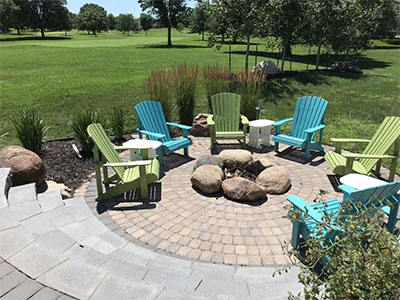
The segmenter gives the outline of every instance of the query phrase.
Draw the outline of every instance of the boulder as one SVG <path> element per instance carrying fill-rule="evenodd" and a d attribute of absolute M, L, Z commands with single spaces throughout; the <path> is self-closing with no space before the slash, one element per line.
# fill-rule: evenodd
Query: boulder
<path fill-rule="evenodd" d="M 248 201 L 253 201 L 263 199 L 266 197 L 267 191 L 265 188 L 247 179 L 239 177 L 235 177 L 233 178 L 224 180 L 222 183 L 222 188 L 225 194 L 230 198 L 235 200 Z"/>
<path fill-rule="evenodd" d="M 263 61 L 254 66 L 251 72 L 254 73 L 262 75 L 270 75 L 282 73 L 282 72 L 276 65 L 273 61 L 267 60 L 268 61 Z"/>
<path fill-rule="evenodd" d="M 217 156 L 222 159 L 224 163 L 224 166 L 229 169 L 232 168 L 244 167 L 245 166 L 253 160 L 251 152 L 250 152 L 246 150 L 238 149 L 234 149 L 236 150 L 224 150 Z"/>
<path fill-rule="evenodd" d="M 193 120 L 191 132 L 192 135 L 198 137 L 208 137 L 210 136 L 209 129 L 207 123 L 207 119 L 210 114 L 202 113 L 201 113 L 197 115 Z"/>
<path fill-rule="evenodd" d="M 277 166 L 279 165 L 276 161 L 276 159 L 266 154 L 264 154 L 259 157 L 248 164 L 245 168 L 247 171 L 252 173 L 256 175 L 258 175 L 264 170 L 273 166 Z"/>
<path fill-rule="evenodd" d="M 194 171 L 199 167 L 203 165 L 215 165 L 221 167 L 219 168 L 223 168 L 223 163 L 222 159 L 216 156 L 210 155 L 203 155 L 205 156 L 201 156 L 198 160 L 197 158 L 194 168 L 193 166 L 193 171 Z"/>
<path fill-rule="evenodd" d="M 20 146 L 7 146 L 0 149 L 0 168 L 11 167 L 11 178 L 13 186 L 21 185 L 34 182 L 38 185 L 44 181 L 45 174 L 45 170 L 43 162 L 41 158 L 35 153 Z"/>
<path fill-rule="evenodd" d="M 363 74 L 363 73 L 362 69 L 352 64 L 345 62 L 341 63 L 336 63 L 332 64 L 331 69 L 332 71 L 337 72 L 343 72 L 354 73 Z"/>
<path fill-rule="evenodd" d="M 286 192 L 289 188 L 291 184 L 291 180 L 285 167 L 281 166 L 273 166 L 266 169 L 259 174 L 256 180 L 256 183 L 266 188 L 268 194 L 282 194 Z"/>
<path fill-rule="evenodd" d="M 206 194 L 211 194 L 220 191 L 222 182 L 224 178 L 224 173 L 220 167 L 215 165 L 204 165 L 197 168 L 193 173 L 191 178 L 191 182 L 193 186 L 197 188 L 201 191 Z"/>

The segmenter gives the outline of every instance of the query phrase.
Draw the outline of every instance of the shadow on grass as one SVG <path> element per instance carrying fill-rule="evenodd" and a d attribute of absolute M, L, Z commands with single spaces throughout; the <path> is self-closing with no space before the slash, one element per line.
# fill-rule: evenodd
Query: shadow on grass
<path fill-rule="evenodd" d="M 197 49 L 208 48 L 207 46 L 191 45 L 174 45 L 170 46 L 166 45 L 144 45 L 136 48 L 143 49 Z"/>
<path fill-rule="evenodd" d="M 0 42 L 13 41 L 28 41 L 33 40 L 31 41 L 49 40 L 68 40 L 72 38 L 67 36 L 63 37 L 47 37 L 43 38 L 36 36 L 23 37 L 9 38 L 1 38 L 1 35 L 0 38 Z"/>

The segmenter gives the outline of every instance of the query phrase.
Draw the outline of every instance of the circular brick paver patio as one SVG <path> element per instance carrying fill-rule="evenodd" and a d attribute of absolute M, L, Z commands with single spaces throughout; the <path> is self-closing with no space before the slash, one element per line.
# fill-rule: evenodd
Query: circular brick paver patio
<path fill-rule="evenodd" d="M 327 175 L 331 173 L 322 156 L 315 156 L 310 164 L 304 164 L 304 153 L 288 149 L 277 156 L 270 148 L 263 151 L 275 156 L 279 164 L 286 167 L 290 175 L 292 183 L 291 189 L 285 195 L 268 195 L 266 200 L 254 204 L 236 202 L 225 198 L 222 194 L 210 196 L 202 194 L 192 188 L 190 180 L 195 159 L 210 152 L 209 148 L 210 142 L 208 138 L 194 138 L 189 151 L 191 159 L 184 158 L 181 154 L 171 154 L 166 157 L 160 182 L 152 187 L 152 201 L 148 204 L 129 201 L 116 204 L 107 210 L 113 221 L 135 239 L 171 254 L 186 258 L 223 264 L 265 266 L 290 264 L 281 246 L 291 238 L 291 222 L 285 218 L 286 195 L 297 194 L 311 204 L 322 188 L 328 192 L 324 199 L 341 198 L 334 190 Z M 238 147 L 237 143 L 216 148 L 220 150 Z M 256 158 L 261 153 L 253 153 Z"/>

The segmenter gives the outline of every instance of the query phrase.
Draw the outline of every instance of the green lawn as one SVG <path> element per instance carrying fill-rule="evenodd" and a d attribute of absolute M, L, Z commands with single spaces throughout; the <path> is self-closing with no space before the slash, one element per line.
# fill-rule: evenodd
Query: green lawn
<path fill-rule="evenodd" d="M 219 51 L 208 48 L 199 35 L 195 34 L 173 32 L 173 48 L 166 48 L 166 29 L 151 30 L 147 36 L 143 33 L 128 36 L 115 32 L 101 33 L 97 38 L 82 32 L 71 32 L 66 38 L 63 32 L 47 33 L 48 39 L 40 41 L 38 33 L 23 34 L 20 40 L 16 34 L 0 35 L 0 90 L 1 94 L 0 127 L 0 136 L 6 132 L 10 134 L 0 140 L 0 145 L 14 144 L 18 143 L 9 122 L 8 117 L 24 108 L 33 107 L 40 111 L 46 124 L 51 127 L 47 134 L 47 139 L 69 136 L 73 133 L 67 124 L 74 114 L 83 109 L 95 108 L 105 113 L 111 105 L 125 106 L 129 118 L 128 129 L 135 129 L 136 123 L 133 107 L 139 102 L 147 99 L 143 86 L 146 75 L 152 70 L 158 68 L 167 68 L 184 62 L 202 65 L 218 63 L 222 65 L 228 65 L 227 45 Z M 375 42 L 375 48 L 364 53 L 356 64 L 364 70 L 364 75 L 337 75 L 318 73 L 301 74 L 290 78 L 272 80 L 268 82 L 267 98 L 261 101 L 265 109 L 260 117 L 277 120 L 292 116 L 296 98 L 305 95 L 318 95 L 329 101 L 326 117 L 327 127 L 324 134 L 324 142 L 328 143 L 331 137 L 340 137 L 369 138 L 386 115 L 400 115 L 400 55 L 398 40 L 387 43 L 379 41 Z M 304 70 L 308 63 L 313 64 L 316 56 L 308 56 L 308 48 L 297 46 L 293 48 L 292 70 Z M 244 45 L 233 45 L 232 63 L 234 72 L 244 69 Z M 197 93 L 196 113 L 206 111 L 205 93 L 200 81 Z M 254 40 L 260 44 L 258 62 L 267 56 L 276 61 L 277 53 L 266 53 L 262 40 Z M 323 57 L 322 64 L 331 64 Z M 254 55 L 249 60 L 254 65 Z M 286 62 L 285 69 L 290 67 L 290 63 Z M 330 60 L 339 59 L 331 56 Z"/>

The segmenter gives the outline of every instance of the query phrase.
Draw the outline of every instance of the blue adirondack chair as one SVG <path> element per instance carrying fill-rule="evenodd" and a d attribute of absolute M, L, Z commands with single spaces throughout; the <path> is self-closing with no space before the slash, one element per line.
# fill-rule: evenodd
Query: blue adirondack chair
<path fill-rule="evenodd" d="M 319 223 L 324 223 L 323 218 L 325 212 L 339 217 L 339 211 L 343 208 L 345 208 L 342 215 L 355 215 L 362 209 L 366 209 L 371 206 L 378 208 L 386 206 L 386 201 L 392 202 L 392 207 L 389 214 L 389 220 L 387 226 L 388 230 L 393 233 L 399 207 L 400 198 L 397 193 L 400 189 L 400 181 L 397 181 L 379 186 L 361 190 L 357 190 L 347 185 L 340 185 L 339 188 L 344 192 L 343 199 L 343 203 L 335 199 L 327 201 L 325 205 L 323 203 L 309 204 L 301 198 L 295 195 L 288 196 L 287 200 L 293 204 L 293 209 L 301 211 L 299 220 L 293 221 L 292 235 L 291 244 L 294 248 L 298 248 L 300 236 L 307 240 L 310 234 L 316 235 L 317 231 L 321 233 L 329 243 L 333 243 L 333 239 L 338 232 L 335 228 L 330 228 L 334 230 L 326 230 L 325 228 L 316 226 Z M 352 204 L 350 209 L 342 205 L 348 201 Z M 359 201 L 362 204 L 359 207 Z M 307 214 L 306 218 L 303 217 Z"/>
<path fill-rule="evenodd" d="M 164 164 L 163 156 L 167 154 L 183 148 L 184 150 L 184 155 L 188 156 L 188 146 L 192 145 L 192 140 L 187 136 L 187 132 L 192 127 L 174 123 L 166 122 L 163 110 L 160 102 L 154 101 L 145 101 L 136 105 L 135 108 L 138 118 L 138 127 L 139 136 L 141 139 L 143 134 L 147 135 L 150 140 L 156 140 L 162 142 L 162 146 L 157 149 L 157 153 L 160 165 Z M 175 140 L 171 138 L 167 125 L 174 126 L 182 129 L 183 133 L 183 137 Z"/>
<path fill-rule="evenodd" d="M 301 97 L 297 99 L 294 117 L 276 122 L 273 125 L 276 129 L 275 133 L 272 139 L 275 143 L 274 146 L 275 153 L 279 151 L 279 143 L 281 143 L 300 148 L 305 150 L 305 158 L 307 162 L 310 157 L 310 150 L 322 151 L 323 153 L 324 150 L 321 144 L 323 134 L 323 130 L 326 125 L 323 121 L 325 112 L 328 102 L 320 97 L 312 96 L 307 96 L 305 97 Z M 281 134 L 280 131 L 281 125 L 290 121 L 292 121 L 291 131 L 289 135 Z M 317 131 L 320 131 L 318 142 L 313 140 Z"/>

